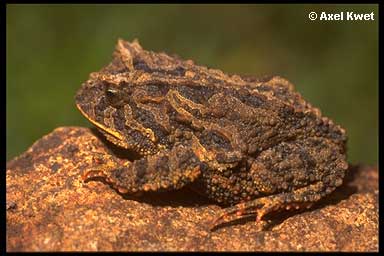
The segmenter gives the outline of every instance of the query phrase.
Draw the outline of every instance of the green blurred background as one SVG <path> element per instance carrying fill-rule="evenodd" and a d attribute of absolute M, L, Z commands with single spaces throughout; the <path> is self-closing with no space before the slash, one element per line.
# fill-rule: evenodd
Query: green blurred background
<path fill-rule="evenodd" d="M 98 70 L 110 61 L 118 37 L 128 40 L 137 38 L 145 49 L 174 53 L 186 59 L 193 59 L 196 63 L 221 69 L 226 72 L 259 76 L 274 74 L 280 75 L 290 80 L 308 101 L 321 109 L 323 114 L 346 128 L 349 136 L 348 153 L 349 161 L 372 164 L 377 163 L 378 137 L 378 5 L 161 5 L 13 5 L 7 4 L 7 91 L 7 160 L 19 155 L 41 137 L 59 126 L 92 126 L 79 112 L 74 105 L 74 93 L 88 77 L 89 73 Z M 310 21 L 307 16 L 311 11 L 332 13 L 351 11 L 359 13 L 374 13 L 376 21 Z"/>

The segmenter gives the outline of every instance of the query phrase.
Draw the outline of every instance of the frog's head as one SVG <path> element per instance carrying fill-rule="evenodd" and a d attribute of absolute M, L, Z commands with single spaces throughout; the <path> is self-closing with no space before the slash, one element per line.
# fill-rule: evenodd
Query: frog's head
<path fill-rule="evenodd" d="M 131 149 L 142 155 L 153 154 L 158 151 L 152 131 L 142 126 L 134 117 L 132 107 L 134 103 L 131 96 L 132 92 L 132 87 L 127 85 L 119 85 L 96 79 L 91 79 L 84 83 L 77 93 L 75 99 L 77 107 L 83 115 L 101 131 L 109 141 L 116 145 L 127 149 Z"/>
<path fill-rule="evenodd" d="M 143 50 L 136 39 L 131 43 L 118 39 L 112 62 L 97 72 L 91 73 L 89 80 L 84 83 L 76 95 L 76 104 L 81 113 L 101 131 L 110 142 L 127 149 L 132 149 L 142 155 L 154 154 L 165 147 L 167 130 L 165 122 L 160 124 L 158 122 L 160 118 L 154 118 L 154 113 L 150 111 L 151 107 L 141 107 L 152 102 L 161 102 L 169 88 L 160 81 L 162 77 L 184 77 L 185 67 L 192 65 L 191 60 L 187 63 L 163 54 L 156 54 L 152 52 Z M 158 142 L 163 138 L 162 144 Z M 157 77 L 155 83 L 153 77 Z"/>

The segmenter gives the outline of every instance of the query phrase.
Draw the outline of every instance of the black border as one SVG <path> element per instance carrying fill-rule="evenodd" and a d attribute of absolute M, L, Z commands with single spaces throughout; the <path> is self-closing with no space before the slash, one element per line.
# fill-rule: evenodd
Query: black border
<path fill-rule="evenodd" d="M 110 4 L 133 3 L 137 4 L 141 3 L 152 4 L 163 3 L 172 4 L 189 3 L 187 4 L 196 3 L 200 4 L 203 2 L 195 1 L 163 1 L 140 1 L 136 0 L 127 2 L 121 1 L 102 1 L 98 0 L 90 2 L 91 1 L 53 1 L 55 2 L 44 1 L 6 0 L 5 2 L 1 1 L 1 16 L 3 24 L 3 38 L 2 36 L 4 58 L 3 59 L 3 95 L 3 104 L 4 108 L 2 112 L 3 116 L 2 115 L 3 124 L 6 123 L 6 14 L 7 16 L 6 8 L 8 4 L 84 4 L 88 3 L 93 4 Z M 232 4 L 252 3 L 259 4 L 309 4 L 313 3 L 318 4 L 378 4 L 379 8 L 379 27 L 379 73 L 378 103 L 379 107 L 379 134 L 378 138 L 379 142 L 378 148 L 379 160 L 378 165 L 380 177 L 380 167 L 382 159 L 381 154 L 380 147 L 384 142 L 383 136 L 380 136 L 380 128 L 383 127 L 382 122 L 382 111 L 380 111 L 380 94 L 382 90 L 380 90 L 381 81 L 380 79 L 381 67 L 380 63 L 382 51 L 380 51 L 380 47 L 381 35 L 380 30 L 383 26 L 383 8 L 379 0 L 368 0 L 359 2 L 351 1 L 321 1 L 317 0 L 309 2 L 307 1 L 296 1 L 272 0 L 246 1 L 242 0 L 240 1 L 232 2 Z M 3 217 L 1 219 L 0 252 L 1 255 L 10 254 L 15 254 L 10 252 L 6 252 L 6 169 L 6 155 L 4 150 L 4 154 L 2 156 L 2 181 L 0 186 L 1 192 L 1 201 Z M 381 229 L 383 221 L 382 217 L 379 215 L 379 252 L 382 251 L 382 241 Z M 4 124 L 3 134 L 3 148 L 6 149 L 6 126 Z M 379 192 L 379 212 L 382 211 L 382 193 Z M 382 189 L 384 178 L 379 178 L 379 191 Z M 206 1 L 203 3 L 208 4 L 218 3 L 215 1 Z M 64 254 L 76 253 L 78 252 L 65 252 Z M 220 4 L 224 3 L 228 4 L 228 2 L 220 2 Z M 33 254 L 41 254 L 41 252 L 37 253 L 30 253 Z M 125 252 L 119 252 L 120 254 Z M 55 252 L 60 254 L 60 252 Z"/>

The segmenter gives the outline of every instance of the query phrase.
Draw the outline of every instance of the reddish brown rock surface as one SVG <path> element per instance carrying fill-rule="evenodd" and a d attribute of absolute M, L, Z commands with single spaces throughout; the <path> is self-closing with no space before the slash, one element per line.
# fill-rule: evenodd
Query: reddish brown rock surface
<path fill-rule="evenodd" d="M 322 200 L 316 207 L 306 211 L 276 215 L 265 231 L 260 231 L 255 228 L 254 218 L 249 218 L 221 226 L 212 232 L 207 229 L 222 208 L 187 189 L 166 193 L 152 193 L 136 198 L 121 195 L 106 184 L 98 181 L 81 182 L 81 174 L 107 150 L 105 142 L 93 133 L 90 129 L 74 127 L 63 127 L 56 130 L 39 140 L 28 151 L 7 163 L 6 185 L 7 197 L 7 251 L 93 251 L 97 250 L 118 251 L 194 251 L 198 250 L 277 251 L 378 251 L 378 171 L 376 167 L 362 166 L 353 166 L 342 187 L 330 196 Z M 113 151 L 118 157 L 119 152 Z"/>

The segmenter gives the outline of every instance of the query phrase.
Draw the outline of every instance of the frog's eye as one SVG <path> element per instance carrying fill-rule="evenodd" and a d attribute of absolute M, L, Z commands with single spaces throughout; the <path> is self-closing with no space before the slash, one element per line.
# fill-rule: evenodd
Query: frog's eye
<path fill-rule="evenodd" d="M 107 88 L 105 92 L 106 97 L 107 101 L 110 105 L 114 107 L 118 107 L 125 103 L 124 102 L 122 98 L 121 91 L 118 90 L 120 89 L 112 88 Z"/>
<path fill-rule="evenodd" d="M 117 95 L 118 94 L 118 90 L 117 90 L 113 88 L 108 88 L 106 92 L 107 97 L 113 97 Z"/>

